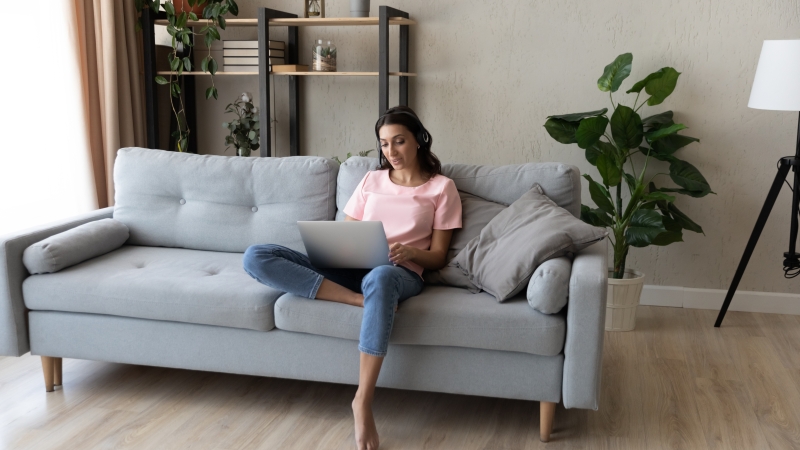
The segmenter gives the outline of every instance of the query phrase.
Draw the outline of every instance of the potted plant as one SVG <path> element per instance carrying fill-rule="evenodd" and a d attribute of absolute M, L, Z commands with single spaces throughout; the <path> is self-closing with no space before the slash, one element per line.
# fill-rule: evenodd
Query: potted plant
<path fill-rule="evenodd" d="M 236 114 L 238 117 L 230 122 L 225 122 L 221 125 L 230 131 L 229 135 L 225 137 L 226 151 L 231 145 L 235 148 L 235 153 L 239 156 L 250 156 L 251 152 L 259 149 L 260 127 L 258 112 L 258 108 L 253 105 L 250 94 L 244 93 L 235 101 L 227 105 L 225 112 Z"/>
<path fill-rule="evenodd" d="M 369 155 L 372 151 L 375 151 L 375 149 L 369 149 L 367 150 L 358 152 L 358 156 L 365 157 Z M 343 163 L 338 156 L 334 156 L 330 159 L 332 159 L 336 161 L 341 165 Z M 351 152 L 348 152 L 345 157 L 345 161 L 351 157 L 353 156 Z"/>
<path fill-rule="evenodd" d="M 224 16 L 228 13 L 238 16 L 238 6 L 234 0 L 170 0 L 162 3 L 162 0 L 135 0 L 136 9 L 140 13 L 146 7 L 154 11 L 164 10 L 168 21 L 167 31 L 172 37 L 172 52 L 168 54 L 168 61 L 172 72 L 168 78 L 159 75 L 154 78 L 158 84 L 169 85 L 171 107 L 179 128 L 172 133 L 178 151 L 182 152 L 187 150 L 189 136 L 191 132 L 185 119 L 185 110 L 181 92 L 181 81 L 184 71 L 192 71 L 191 53 L 194 41 L 189 36 L 203 36 L 209 54 L 201 62 L 201 71 L 211 73 L 211 86 L 205 91 L 206 99 L 219 97 L 214 82 L 214 77 L 218 68 L 218 63 L 211 55 L 211 43 L 221 39 L 219 29 L 226 29 L 226 22 Z M 207 22 L 196 34 L 188 23 L 190 21 L 197 21 L 201 18 Z M 141 23 L 137 21 L 137 28 L 141 28 Z M 202 11 L 199 17 L 197 11 Z"/>
<path fill-rule="evenodd" d="M 625 267 L 630 247 L 664 246 L 681 241 L 684 230 L 703 234 L 703 229 L 675 206 L 676 194 L 699 198 L 714 192 L 698 168 L 676 156 L 677 151 L 699 139 L 679 134 L 687 126 L 673 122 L 673 111 L 668 111 L 641 118 L 638 112 L 644 105 L 653 106 L 661 104 L 675 89 L 680 73 L 670 67 L 664 67 L 634 84 L 626 93 L 637 95 L 630 107 L 612 97 L 631 72 L 632 53 L 620 54 L 605 70 L 597 83 L 599 90 L 608 92 L 613 111 L 609 118 L 607 108 L 589 112 L 549 116 L 544 126 L 551 137 L 562 144 L 576 144 L 584 150 L 587 161 L 598 169 L 600 181 L 587 174 L 583 175 L 589 184 L 589 192 L 597 208 L 581 205 L 581 219 L 592 225 L 609 228 L 614 252 L 613 268 L 609 269 L 609 294 L 606 330 L 630 330 L 634 328 L 636 311 L 645 275 Z M 647 170 L 651 158 L 669 163 L 669 173 L 660 172 L 648 177 Z M 668 176 L 676 186 L 662 187 L 655 183 Z M 638 104 L 643 90 L 648 97 Z M 623 197 L 623 188 L 627 190 L 627 202 Z"/>

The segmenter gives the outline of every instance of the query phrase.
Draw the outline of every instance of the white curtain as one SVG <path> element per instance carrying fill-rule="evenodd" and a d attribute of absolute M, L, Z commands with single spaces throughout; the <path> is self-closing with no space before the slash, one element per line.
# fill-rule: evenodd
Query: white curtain
<path fill-rule="evenodd" d="M 98 208 L 87 141 L 77 46 L 73 2 L 69 0 L 52 0 L 38 5 L 45 10 L 36 15 L 35 25 L 29 20 L 10 20 L 5 22 L 4 67 L 1 72 L 0 95 L 3 113 L 0 121 L 0 235 L 57 220 Z"/>

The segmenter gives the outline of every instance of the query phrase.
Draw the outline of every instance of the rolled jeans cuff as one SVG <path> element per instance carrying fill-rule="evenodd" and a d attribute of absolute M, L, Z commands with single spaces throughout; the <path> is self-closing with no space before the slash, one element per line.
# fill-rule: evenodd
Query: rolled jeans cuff
<path fill-rule="evenodd" d="M 385 357 L 388 352 L 377 352 L 372 350 L 368 350 L 360 345 L 358 347 L 359 351 L 360 351 L 367 354 L 378 357 Z"/>

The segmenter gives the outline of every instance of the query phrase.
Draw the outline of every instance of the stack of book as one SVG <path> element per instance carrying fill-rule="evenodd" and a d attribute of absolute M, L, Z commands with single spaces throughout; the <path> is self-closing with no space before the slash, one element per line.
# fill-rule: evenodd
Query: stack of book
<path fill-rule="evenodd" d="M 227 40 L 223 42 L 223 70 L 226 72 L 258 72 L 259 52 L 257 40 Z M 272 71 L 272 65 L 283 65 L 285 62 L 285 43 L 282 41 L 275 41 L 269 40 L 269 70 Z"/>

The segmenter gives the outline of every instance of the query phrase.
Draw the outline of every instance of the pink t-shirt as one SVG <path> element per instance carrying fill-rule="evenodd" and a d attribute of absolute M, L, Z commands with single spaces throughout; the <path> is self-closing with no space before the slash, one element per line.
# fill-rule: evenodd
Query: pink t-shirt
<path fill-rule="evenodd" d="M 375 170 L 367 173 L 359 183 L 344 209 L 344 213 L 356 219 L 366 221 L 382 221 L 389 245 L 397 242 L 425 250 L 430 250 L 433 229 L 442 230 L 462 228 L 462 206 L 454 181 L 442 175 L 436 175 L 424 184 L 416 187 L 400 186 L 391 181 L 388 170 Z M 422 277 L 423 267 L 410 261 L 399 264 L 411 270 Z"/>

